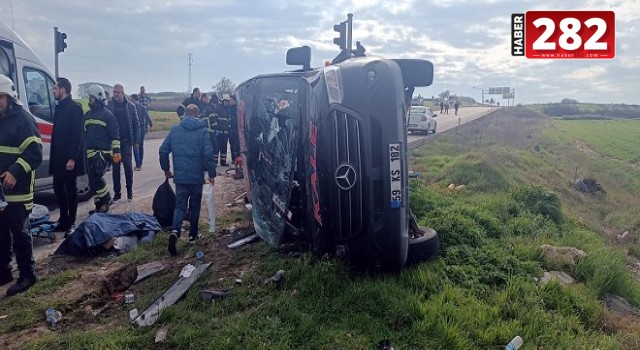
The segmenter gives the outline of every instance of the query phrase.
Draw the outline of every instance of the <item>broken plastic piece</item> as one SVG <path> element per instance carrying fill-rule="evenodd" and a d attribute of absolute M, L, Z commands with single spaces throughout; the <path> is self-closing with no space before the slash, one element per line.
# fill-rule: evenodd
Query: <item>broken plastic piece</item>
<path fill-rule="evenodd" d="M 177 281 L 163 294 L 157 299 L 141 314 L 132 323 L 142 326 L 149 326 L 155 323 L 163 310 L 177 302 L 195 282 L 198 278 L 212 263 L 205 263 L 207 264 L 198 265 L 189 277 L 179 277 Z"/>
<path fill-rule="evenodd" d="M 188 278 L 196 268 L 191 264 L 186 264 L 188 265 L 184 266 L 180 274 L 180 277 Z"/>
<path fill-rule="evenodd" d="M 278 270 L 275 275 L 271 277 L 266 279 L 263 283 L 263 285 L 265 285 L 271 283 L 275 284 L 277 288 L 278 287 L 279 287 L 282 281 L 285 271 L 283 270 Z"/>
<path fill-rule="evenodd" d="M 226 297 L 231 294 L 231 290 L 200 290 L 199 293 L 199 298 L 200 300 L 209 302 L 213 300 L 214 299 L 222 299 Z"/>
<path fill-rule="evenodd" d="M 157 331 L 154 342 L 157 343 L 163 342 L 166 338 L 167 337 L 168 329 L 166 326 L 164 326 Z"/>
<path fill-rule="evenodd" d="M 136 283 L 157 272 L 161 271 L 165 269 L 165 265 L 161 262 L 152 262 L 150 263 L 149 263 L 137 266 L 137 277 L 134 283 Z"/>
<path fill-rule="evenodd" d="M 133 309 L 129 311 L 129 316 L 131 320 L 135 320 L 137 318 L 139 314 L 137 309 Z"/>
<path fill-rule="evenodd" d="M 258 239 L 258 235 L 255 233 L 240 239 L 226 246 L 229 248 L 232 249 L 245 245 L 254 241 Z"/>

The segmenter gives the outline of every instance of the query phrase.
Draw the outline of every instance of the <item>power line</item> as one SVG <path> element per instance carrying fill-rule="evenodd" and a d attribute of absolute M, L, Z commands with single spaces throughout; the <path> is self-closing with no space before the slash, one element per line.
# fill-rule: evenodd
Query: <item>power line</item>
<path fill-rule="evenodd" d="M 11 15 L 12 19 L 12 29 L 16 30 L 15 29 L 15 24 L 13 8 L 12 4 L 12 0 L 9 0 L 10 6 Z"/>
<path fill-rule="evenodd" d="M 188 53 L 187 59 L 188 69 L 188 87 L 187 91 L 189 94 L 192 90 L 192 71 L 193 57 L 192 53 Z"/>

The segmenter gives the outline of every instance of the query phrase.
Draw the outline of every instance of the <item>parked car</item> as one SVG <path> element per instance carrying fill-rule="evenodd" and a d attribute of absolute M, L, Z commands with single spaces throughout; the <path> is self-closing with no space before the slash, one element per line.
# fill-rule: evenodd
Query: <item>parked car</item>
<path fill-rule="evenodd" d="M 408 132 L 422 132 L 428 134 L 435 133 L 437 128 L 437 115 L 429 108 L 425 106 L 412 106 L 409 111 L 408 116 Z"/>
<path fill-rule="evenodd" d="M 289 49 L 286 63 L 301 65 L 306 68 L 292 72 L 260 75 L 242 83 L 237 88 L 240 141 L 249 195 L 251 199 L 254 226 L 259 236 L 275 247 L 293 241 L 306 245 L 319 255 L 327 253 L 347 256 L 350 261 L 359 266 L 398 269 L 406 265 L 431 259 L 437 255 L 439 243 L 435 230 L 418 228 L 409 206 L 408 185 L 406 116 L 414 86 L 429 86 L 433 79 L 433 64 L 426 60 L 397 60 L 367 57 L 349 58 L 321 68 L 310 68 L 310 47 Z"/>
<path fill-rule="evenodd" d="M 55 99 L 52 90 L 55 83 L 52 75 L 36 55 L 11 27 L 0 21 L 0 73 L 10 78 L 17 87 L 19 99 L 24 103 L 24 107 L 34 116 L 41 135 L 43 147 L 43 163 L 35 170 L 35 191 L 52 190 L 53 180 L 49 173 L 50 146 L 54 120 Z M 89 186 L 88 177 L 84 175 L 79 177 L 77 183 L 79 200 L 83 201 L 89 199 L 91 195 Z"/>

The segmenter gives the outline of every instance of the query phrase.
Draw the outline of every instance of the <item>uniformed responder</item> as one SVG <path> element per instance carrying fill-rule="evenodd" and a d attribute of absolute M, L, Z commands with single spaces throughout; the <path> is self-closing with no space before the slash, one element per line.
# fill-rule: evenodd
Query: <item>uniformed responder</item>
<path fill-rule="evenodd" d="M 227 145 L 229 138 L 231 128 L 232 110 L 230 103 L 230 96 L 227 94 L 223 94 L 223 103 L 218 111 L 214 129 L 216 133 L 217 146 L 217 150 L 215 153 L 214 160 L 217 164 L 219 158 L 219 163 L 222 167 L 227 165 Z"/>
<path fill-rule="evenodd" d="M 87 151 L 87 160 L 89 183 L 92 193 L 95 193 L 94 204 L 95 202 L 95 210 L 90 211 L 90 215 L 96 212 L 107 212 L 109 209 L 111 198 L 108 186 L 104 178 L 108 165 L 111 160 L 116 164 L 121 161 L 119 133 L 118 125 L 114 115 L 106 108 L 105 102 L 106 98 L 104 89 L 98 85 L 92 85 L 88 88 L 89 102 L 90 109 L 85 115 L 84 127 Z"/>
<path fill-rule="evenodd" d="M 218 116 L 217 111 L 218 108 L 213 104 L 213 100 L 209 99 L 208 95 L 206 93 L 201 95 L 201 100 L 203 104 L 204 108 L 200 113 L 200 118 L 206 122 L 208 134 L 215 154 L 217 154 L 217 142 L 215 128 L 217 121 Z"/>
<path fill-rule="evenodd" d="M 10 283 L 14 278 L 10 267 L 13 246 L 20 275 L 18 281 L 7 290 L 7 296 L 12 296 L 24 292 L 36 283 L 35 264 L 33 257 L 33 250 L 32 237 L 30 233 L 29 215 L 33 207 L 33 203 L 35 176 L 35 169 L 41 164 L 43 155 L 42 144 L 38 128 L 34 119 L 27 111 L 22 108 L 22 103 L 17 97 L 17 91 L 12 81 L 7 77 L 0 74 L 0 181 L 4 198 L 7 204 L 0 212 L 0 286 Z"/>

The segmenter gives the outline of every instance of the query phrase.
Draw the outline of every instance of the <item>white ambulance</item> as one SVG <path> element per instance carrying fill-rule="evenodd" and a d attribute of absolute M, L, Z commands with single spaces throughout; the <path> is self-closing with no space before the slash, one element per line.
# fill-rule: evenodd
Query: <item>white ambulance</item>
<path fill-rule="evenodd" d="M 55 83 L 52 75 L 36 55 L 11 27 L 0 20 L 0 73 L 7 76 L 15 82 L 18 92 L 18 96 L 24 105 L 35 118 L 41 134 L 43 145 L 43 162 L 36 170 L 35 191 L 51 190 L 53 181 L 49 173 L 49 166 L 51 138 L 54 120 L 55 99 L 52 90 Z M 83 201 L 88 199 L 91 195 L 87 176 L 80 176 L 77 181 L 79 200 Z"/>

